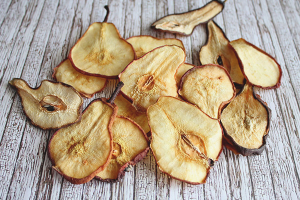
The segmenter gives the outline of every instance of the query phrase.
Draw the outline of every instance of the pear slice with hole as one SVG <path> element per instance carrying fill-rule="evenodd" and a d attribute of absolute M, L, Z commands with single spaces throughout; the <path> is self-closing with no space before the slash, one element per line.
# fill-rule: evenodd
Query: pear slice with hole
<path fill-rule="evenodd" d="M 23 108 L 26 115 L 31 121 L 35 125 L 43 129 L 56 129 L 76 122 L 80 120 L 81 114 L 81 109 L 83 101 L 80 95 L 73 87 L 60 83 L 54 82 L 47 80 L 42 81 L 41 85 L 34 89 L 29 86 L 25 81 L 21 79 L 16 78 L 8 82 L 17 89 L 18 94 L 20 95 Z"/>
<path fill-rule="evenodd" d="M 180 81 L 183 75 L 189 70 L 194 67 L 194 65 L 186 63 L 185 63 L 181 65 L 178 69 L 176 73 L 176 82 L 179 89 L 180 86 Z"/>
<path fill-rule="evenodd" d="M 222 29 L 213 21 L 212 20 L 208 22 L 207 27 L 209 35 L 208 38 L 207 44 L 201 48 L 199 55 L 201 64 L 203 65 L 208 64 L 217 64 L 222 66 L 228 71 L 233 82 L 243 86 L 244 76 L 240 68 L 238 60 L 234 51 L 230 45 L 229 46 L 229 41 L 226 36 Z"/>
<path fill-rule="evenodd" d="M 135 54 L 132 46 L 121 37 L 119 33 L 114 24 L 102 22 L 104 23 L 97 22 L 92 24 L 81 38 L 77 42 L 71 50 L 69 56 L 70 61 L 71 61 L 75 69 L 81 72 L 81 73 L 96 76 L 100 76 L 106 78 L 117 78 L 118 76 L 131 61 L 135 58 Z"/>
<path fill-rule="evenodd" d="M 224 7 L 224 3 L 222 3 L 218 1 L 211 1 L 204 6 L 198 9 L 190 11 L 185 13 L 179 14 L 174 14 L 166 16 L 160 19 L 152 24 L 151 27 L 162 31 L 181 34 L 184 35 L 188 35 L 192 34 L 193 31 L 196 26 L 200 24 L 204 23 L 208 21 L 214 17 L 222 11 Z"/>
<path fill-rule="evenodd" d="M 53 168 L 67 179 L 70 183 L 79 184 L 86 183 L 92 179 L 107 166 L 111 157 L 113 144 L 112 141 L 112 133 L 111 128 L 117 113 L 117 108 L 115 105 L 108 103 L 104 100 L 97 99 L 90 103 L 90 105 L 85 109 L 80 122 L 58 130 L 53 136 L 49 144 L 49 155 L 53 165 Z"/>
<path fill-rule="evenodd" d="M 252 44 L 241 38 L 237 40 L 231 41 L 230 44 L 235 51 L 238 57 L 242 71 L 247 81 L 256 86 L 262 88 L 266 89 L 279 88 L 280 84 L 282 73 L 281 67 L 280 66 L 273 57 L 268 54 L 262 50 Z"/>
<path fill-rule="evenodd" d="M 184 46 L 181 40 L 173 38 L 164 38 L 160 39 L 150 36 L 145 36 L 135 36 L 127 39 L 127 42 L 131 44 L 132 45 L 137 56 L 138 59 L 150 51 L 158 47 L 168 45 L 176 45 L 184 49 Z"/>
<path fill-rule="evenodd" d="M 234 98 L 236 94 L 234 85 L 232 81 L 229 76 L 228 72 L 222 67 L 218 65 L 210 64 L 209 65 L 199 66 L 193 68 L 187 72 L 185 74 L 181 79 L 180 88 L 178 92 L 183 99 L 198 106 L 200 109 L 211 117 L 217 119 L 220 117 L 221 109 Z"/>
<path fill-rule="evenodd" d="M 268 133 L 270 125 L 270 121 L 271 111 L 267 106 L 260 98 L 259 96 L 254 94 L 253 87 L 248 82 L 244 87 L 242 91 L 222 112 L 221 117 L 221 122 L 223 127 L 224 133 L 225 138 L 228 144 L 226 146 L 230 149 L 234 149 L 236 152 L 246 156 L 251 155 L 256 155 L 261 153 L 265 148 L 266 141 L 266 137 Z"/>
<path fill-rule="evenodd" d="M 120 80 L 126 85 L 122 89 L 123 94 L 132 101 L 133 105 L 138 111 L 142 112 L 146 112 L 146 109 L 151 105 L 155 103 L 160 96 L 177 96 L 177 88 L 176 83 L 175 76 L 177 69 L 185 60 L 185 53 L 183 49 L 177 46 L 163 46 L 155 49 L 146 54 L 142 57 L 134 61 L 130 64 L 127 67 L 119 76 Z"/>
<path fill-rule="evenodd" d="M 72 86 L 83 96 L 89 98 L 93 97 L 95 93 L 101 92 L 105 87 L 107 83 L 107 79 L 99 77 L 91 76 L 83 74 L 74 69 L 69 59 L 67 59 L 64 61 L 54 69 L 53 78 L 55 78 L 57 81 L 65 83 Z"/>
<path fill-rule="evenodd" d="M 160 170 L 174 178 L 192 184 L 196 184 L 205 183 L 207 176 L 212 165 L 216 161 L 222 150 L 222 129 L 218 120 L 212 119 L 195 106 L 189 103 L 185 102 L 173 97 L 160 97 L 156 103 L 148 108 L 147 113 L 152 136 L 150 146 Z"/>
<path fill-rule="evenodd" d="M 96 175 L 96 179 L 97 178 L 103 181 L 111 182 L 113 181 L 120 180 L 125 174 L 126 169 L 133 167 L 134 165 L 145 157 L 149 149 L 148 141 L 147 137 L 142 129 L 135 122 L 128 118 L 121 116 L 115 118 L 112 126 L 113 142 L 113 146 L 112 157 L 107 167 L 102 171 Z"/>

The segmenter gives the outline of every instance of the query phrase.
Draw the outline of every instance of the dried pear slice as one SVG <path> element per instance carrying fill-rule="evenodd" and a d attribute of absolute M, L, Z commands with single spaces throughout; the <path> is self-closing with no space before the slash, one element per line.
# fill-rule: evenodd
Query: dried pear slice
<path fill-rule="evenodd" d="M 173 97 L 160 97 L 156 103 L 148 108 L 147 114 L 152 135 L 150 146 L 160 170 L 174 178 L 193 184 L 205 183 L 210 167 L 214 161 L 216 161 L 222 150 L 222 129 L 219 121 L 209 117 L 199 109 L 193 105 L 185 102 Z"/>
<path fill-rule="evenodd" d="M 133 106 L 140 112 L 145 112 L 147 108 L 151 105 L 155 103 L 160 96 L 177 96 L 177 88 L 175 79 L 175 75 L 178 67 L 185 61 L 185 53 L 183 49 L 177 46 L 163 46 L 155 49 L 146 54 L 142 57 L 134 61 L 130 64 L 127 67 L 119 76 L 120 80 L 124 82 L 125 86 L 122 88 L 122 92 L 133 102 Z"/>
<path fill-rule="evenodd" d="M 104 23 L 97 22 L 92 24 L 71 50 L 69 56 L 69 58 L 73 65 L 75 69 L 82 73 L 95 76 L 99 76 L 109 78 L 117 78 L 118 74 L 122 72 L 127 65 L 135 58 L 135 54 L 132 46 L 121 37 L 119 33 L 114 24 L 102 22 Z"/>
<path fill-rule="evenodd" d="M 198 106 L 200 109 L 211 117 L 217 119 L 220 117 L 221 110 L 224 105 L 230 102 L 234 98 L 236 94 L 234 85 L 231 80 L 227 71 L 222 67 L 218 65 L 211 64 L 209 65 L 199 66 L 195 67 L 190 70 L 182 77 L 180 85 L 180 89 L 178 91 L 179 95 L 184 99 Z"/>
<path fill-rule="evenodd" d="M 65 83 L 74 87 L 79 93 L 85 97 L 89 98 L 93 97 L 95 93 L 100 92 L 104 89 L 107 83 L 107 79 L 99 77 L 91 76 L 83 74 L 74 69 L 69 59 L 67 59 L 64 61 L 54 69 L 53 78 L 55 78 L 57 81 Z"/>
<path fill-rule="evenodd" d="M 149 149 L 148 141 L 147 137 L 141 127 L 134 122 L 128 118 L 119 116 L 114 120 L 112 127 L 113 141 L 113 150 L 112 157 L 107 167 L 102 171 L 95 176 L 103 181 L 107 181 L 109 182 L 119 180 L 125 175 L 125 171 L 127 167 L 134 165 L 145 157 Z"/>
<path fill-rule="evenodd" d="M 83 101 L 80 95 L 73 87 L 60 83 L 54 82 L 47 80 L 42 81 L 41 85 L 34 89 L 29 86 L 25 81 L 21 79 L 16 78 L 8 82 L 17 89 L 17 91 L 21 98 L 23 109 L 25 113 L 34 125 L 39 127 L 43 129 L 54 129 L 74 123 L 80 120 L 81 114 L 81 109 Z"/>
<path fill-rule="evenodd" d="M 145 133 L 148 133 L 150 130 L 146 113 L 138 112 L 132 104 L 120 94 L 116 97 L 116 98 L 114 102 L 118 107 L 118 115 L 120 115 L 129 118 L 137 123 L 143 129 Z"/>
<path fill-rule="evenodd" d="M 184 45 L 183 45 L 182 41 L 174 38 L 165 38 L 161 39 L 155 38 L 151 36 L 133 36 L 135 37 L 128 38 L 127 41 L 129 43 L 132 45 L 137 56 L 138 59 L 150 51 L 158 47 L 168 45 L 176 45 L 184 49 Z"/>
<path fill-rule="evenodd" d="M 261 153 L 265 148 L 266 141 L 266 137 L 268 133 L 270 125 L 270 121 L 271 111 L 263 101 L 258 97 L 260 96 L 254 94 L 253 87 L 248 82 L 244 87 L 242 91 L 222 112 L 221 117 L 221 121 L 224 131 L 224 135 L 229 145 L 229 148 L 233 148 L 239 153 L 245 156 L 252 155 L 256 155 Z"/>
<path fill-rule="evenodd" d="M 230 45 L 229 46 L 229 41 L 226 36 L 222 29 L 214 22 L 212 20 L 208 22 L 207 27 L 209 34 L 207 44 L 201 48 L 199 55 L 201 64 L 203 65 L 208 64 L 216 64 L 221 65 L 228 71 L 233 82 L 243 86 L 244 76 L 240 68 L 238 60 L 234 51 Z"/>
<path fill-rule="evenodd" d="M 176 82 L 179 89 L 180 86 L 180 81 L 183 75 L 189 70 L 195 66 L 187 63 L 185 63 L 181 65 L 178 69 L 176 73 Z"/>
<path fill-rule="evenodd" d="M 281 68 L 274 58 L 262 50 L 252 44 L 241 38 L 237 40 L 229 42 L 235 51 L 238 57 L 242 71 L 247 81 L 256 86 L 262 88 L 266 89 L 279 88 L 282 74 Z"/>
<path fill-rule="evenodd" d="M 218 1 L 211 1 L 204 6 L 198 9 L 184 13 L 180 14 L 175 14 L 164 17 L 153 23 L 151 27 L 162 31 L 181 34 L 186 35 L 190 35 L 193 31 L 196 26 L 202 23 L 204 23 L 208 21 L 214 17 L 222 11 L 224 7 L 224 4 Z"/>

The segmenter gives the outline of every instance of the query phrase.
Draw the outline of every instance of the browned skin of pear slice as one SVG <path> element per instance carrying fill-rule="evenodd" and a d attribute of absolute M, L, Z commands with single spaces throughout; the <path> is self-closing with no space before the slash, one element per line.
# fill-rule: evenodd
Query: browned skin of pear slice
<path fill-rule="evenodd" d="M 168 45 L 176 45 L 184 49 L 184 45 L 183 45 L 182 41 L 174 38 L 166 38 L 160 39 L 150 36 L 133 36 L 135 37 L 128 38 L 127 41 L 128 42 L 132 45 L 138 58 L 142 57 L 144 55 L 150 51 L 158 47 Z"/>
<path fill-rule="evenodd" d="M 188 35 L 192 34 L 193 31 L 196 26 L 200 24 L 204 23 L 208 21 L 214 17 L 222 11 L 224 7 L 223 3 L 221 3 L 217 1 L 212 1 L 207 4 L 201 8 L 184 13 L 180 14 L 175 14 L 164 17 L 153 23 L 151 27 L 162 31 L 181 34 L 184 35 Z"/>
<path fill-rule="evenodd" d="M 231 46 L 232 46 L 236 53 L 243 73 L 248 82 L 258 87 L 266 89 L 279 88 L 280 84 L 282 73 L 281 67 L 280 66 L 273 57 L 268 54 L 262 50 L 252 44 L 241 38 L 237 40 L 229 42 Z"/>
<path fill-rule="evenodd" d="M 53 165 L 53 168 L 66 178 L 69 182 L 76 184 L 80 184 L 88 182 L 97 174 L 105 168 L 108 164 L 112 154 L 113 143 L 112 140 L 112 125 L 117 113 L 117 106 L 108 103 L 104 100 L 96 99 L 86 109 L 83 114 L 80 122 L 59 130 L 54 134 L 49 144 L 49 155 Z"/>
<path fill-rule="evenodd" d="M 43 129 L 56 129 L 76 122 L 80 120 L 81 114 L 81 109 L 83 101 L 79 93 L 72 87 L 68 85 L 47 80 L 42 81 L 41 85 L 36 88 L 31 88 L 24 80 L 16 78 L 8 82 L 17 89 L 17 91 L 21 98 L 23 109 L 27 117 L 31 120 L 32 124 L 39 127 Z"/>
<path fill-rule="evenodd" d="M 211 117 L 217 119 L 220 117 L 221 109 L 234 98 L 236 94 L 234 85 L 232 81 L 229 76 L 228 72 L 222 67 L 218 65 L 210 64 L 211 65 L 198 66 L 193 68 L 186 73 L 184 75 L 181 80 L 180 87 L 178 91 L 179 95 L 184 99 L 198 106 L 200 109 Z"/>
<path fill-rule="evenodd" d="M 216 23 L 211 20 L 211 21 L 208 22 L 207 27 L 209 35 L 208 38 L 207 44 L 201 48 L 199 55 L 201 64 L 203 65 L 208 64 L 215 64 L 222 65 L 229 73 L 231 77 L 232 81 L 240 85 L 242 85 L 243 84 L 244 76 L 240 68 L 238 60 L 234 51 L 230 45 L 229 46 L 229 41 L 225 35 L 223 31 Z"/>
<path fill-rule="evenodd" d="M 92 24 L 71 50 L 69 56 L 69 58 L 73 65 L 75 69 L 85 74 L 96 76 L 100 76 L 108 78 L 117 78 L 117 77 L 131 61 L 135 58 L 135 54 L 132 46 L 122 38 L 114 25 L 115 24 L 102 22 L 104 23 L 97 22 Z"/>
<path fill-rule="evenodd" d="M 181 65 L 178 69 L 176 73 L 176 82 L 179 89 L 180 86 L 180 81 L 183 75 L 189 70 L 194 67 L 194 65 L 186 63 L 185 63 Z"/>
<path fill-rule="evenodd" d="M 102 171 L 95 176 L 103 181 L 107 181 L 110 182 L 114 181 L 119 180 L 125 175 L 125 170 L 129 165 L 133 166 L 139 161 L 143 159 L 146 155 L 149 149 L 148 141 L 147 137 L 141 127 L 136 124 L 135 122 L 128 118 L 122 116 L 118 116 L 114 121 L 112 126 L 113 142 L 113 146 L 112 157 L 107 167 Z"/>
<path fill-rule="evenodd" d="M 69 59 L 67 59 L 64 61 L 54 69 L 53 78 L 60 82 L 62 82 L 72 86 L 83 96 L 89 98 L 93 97 L 95 93 L 100 92 L 104 89 L 108 81 L 104 78 L 86 75 L 81 73 L 74 69 Z"/>
<path fill-rule="evenodd" d="M 224 133 L 225 138 L 228 143 L 229 149 L 233 149 L 237 152 L 245 156 L 252 155 L 256 155 L 261 153 L 265 149 L 266 139 L 269 130 L 270 122 L 271 111 L 263 101 L 258 97 L 260 96 L 254 94 L 253 87 L 248 82 L 244 87 L 242 91 L 222 112 L 221 117 L 221 122 L 223 127 Z"/>
<path fill-rule="evenodd" d="M 177 69 L 185 60 L 185 53 L 183 49 L 177 46 L 163 46 L 155 49 L 146 54 L 142 57 L 132 62 L 119 76 L 120 80 L 125 84 L 121 91 L 133 102 L 133 106 L 140 112 L 146 112 L 146 109 L 151 105 L 155 103 L 160 96 L 177 96 L 177 88 L 176 83 L 175 76 Z"/>
<path fill-rule="evenodd" d="M 140 126 L 141 126 L 145 133 L 148 133 L 150 130 L 146 113 L 138 112 L 132 104 L 125 98 L 120 94 L 116 97 L 116 98 L 114 102 L 118 107 L 118 115 L 120 115 L 129 118 L 134 121 Z"/>
<path fill-rule="evenodd" d="M 198 184 L 205 183 L 210 167 L 211 162 L 217 160 L 222 150 L 222 129 L 219 121 L 211 118 L 204 113 L 199 109 L 193 105 L 173 97 L 160 97 L 156 103 L 148 108 L 147 114 L 152 135 L 150 146 L 160 170 L 174 178 L 191 184 Z"/>

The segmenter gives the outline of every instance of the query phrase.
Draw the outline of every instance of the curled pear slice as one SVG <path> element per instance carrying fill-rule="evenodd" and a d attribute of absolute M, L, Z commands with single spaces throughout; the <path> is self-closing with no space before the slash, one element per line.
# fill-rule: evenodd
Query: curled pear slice
<path fill-rule="evenodd" d="M 147 53 L 152 50 L 158 47 L 168 45 L 176 45 L 184 49 L 184 47 L 182 41 L 174 38 L 165 38 L 161 39 L 155 38 L 151 36 L 133 36 L 135 37 L 128 38 L 127 41 L 128 42 L 132 45 L 137 56 L 137 58 L 139 58 Z"/>
<path fill-rule="evenodd" d="M 267 106 L 259 97 L 260 96 L 254 94 L 253 87 L 248 82 L 244 87 L 242 91 L 222 112 L 221 117 L 221 123 L 223 127 L 225 139 L 226 139 L 229 149 L 233 149 L 237 153 L 239 153 L 245 156 L 252 155 L 256 155 L 261 153 L 265 149 L 266 139 L 269 130 L 270 122 L 271 111 Z"/>
<path fill-rule="evenodd" d="M 80 95 L 73 87 L 60 83 L 50 81 L 46 80 L 42 81 L 40 86 L 34 89 L 29 86 L 24 80 L 16 78 L 8 82 L 17 89 L 17 91 L 21 98 L 23 109 L 27 117 L 31 120 L 32 124 L 39 127 L 43 129 L 54 129 L 74 123 L 80 120 L 81 114 L 81 109 L 83 101 Z"/>
<path fill-rule="evenodd" d="M 130 64 L 127 67 L 119 76 L 120 80 L 126 85 L 122 89 L 123 94 L 124 94 L 133 102 L 133 106 L 140 112 L 145 112 L 147 108 L 151 105 L 155 103 L 160 96 L 177 96 L 177 88 L 175 79 L 175 75 L 178 67 L 185 61 L 185 53 L 183 49 L 177 46 L 163 46 L 155 49 L 146 54 L 142 57 L 134 61 Z"/>
<path fill-rule="evenodd" d="M 102 171 L 95 176 L 103 181 L 107 181 L 109 182 L 113 181 L 120 180 L 125 174 L 126 169 L 131 167 L 141 160 L 145 157 L 149 149 L 148 141 L 147 137 L 143 131 L 140 126 L 139 126 L 134 122 L 128 118 L 123 117 L 119 116 L 115 118 L 112 126 L 113 142 L 113 146 L 112 157 L 107 167 Z"/>
<path fill-rule="evenodd" d="M 224 7 L 224 4 L 218 1 L 212 1 L 200 8 L 195 10 L 180 14 L 175 14 L 164 17 L 153 23 L 151 27 L 162 31 L 181 34 L 184 35 L 188 35 L 192 34 L 193 31 L 196 26 L 200 24 L 204 23 L 208 21 L 214 17 L 222 11 Z"/>
<path fill-rule="evenodd" d="M 176 82 L 179 89 L 180 86 L 180 81 L 183 75 L 189 70 L 195 66 L 187 63 L 185 63 L 181 65 L 178 69 L 176 75 Z"/>
<path fill-rule="evenodd" d="M 234 85 L 231 80 L 227 71 L 222 67 L 218 65 L 210 64 L 211 65 L 198 66 L 193 68 L 186 73 L 184 75 L 181 80 L 180 87 L 178 92 L 182 98 L 198 106 L 200 109 L 211 117 L 217 119 L 220 117 L 221 109 L 234 98 L 236 94 Z"/>
<path fill-rule="evenodd" d="M 156 103 L 148 108 L 147 114 L 152 135 L 150 146 L 160 170 L 174 178 L 192 184 L 198 184 L 205 183 L 210 168 L 217 159 L 222 150 L 222 129 L 219 121 L 211 118 L 205 114 L 199 109 L 193 105 L 173 97 L 160 97 Z"/>
<path fill-rule="evenodd" d="M 54 134 L 49 144 L 49 155 L 53 165 L 53 168 L 66 178 L 69 182 L 76 184 L 80 184 L 88 182 L 107 166 L 111 157 L 113 144 L 112 141 L 112 133 L 111 128 L 117 113 L 117 107 L 103 100 L 97 99 L 92 102 L 86 109 L 83 114 L 80 122 L 59 130 Z"/>
<path fill-rule="evenodd" d="M 242 71 L 247 81 L 256 86 L 262 88 L 266 89 L 279 88 L 280 84 L 282 73 L 280 65 L 276 61 L 275 59 L 265 52 L 252 44 L 241 38 L 237 40 L 229 42 L 235 51 L 238 57 Z"/>
<path fill-rule="evenodd" d="M 86 75 L 81 73 L 74 69 L 69 59 L 64 60 L 60 65 L 55 68 L 54 67 L 53 79 L 54 77 L 57 81 L 65 83 L 74 87 L 79 93 L 85 97 L 89 98 L 93 97 L 95 93 L 100 92 L 103 90 L 106 85 L 107 81 L 105 78 L 98 77 Z"/>
<path fill-rule="evenodd" d="M 233 82 L 238 83 L 236 84 L 242 85 L 243 83 L 244 77 L 242 72 L 241 71 L 238 60 L 234 51 L 230 45 L 229 46 L 229 41 L 222 30 L 216 23 L 211 20 L 211 21 L 208 22 L 207 27 L 209 35 L 208 38 L 207 44 L 201 48 L 199 55 L 200 57 L 200 61 L 202 65 L 209 64 L 216 64 L 221 65 L 228 71 Z"/>
<path fill-rule="evenodd" d="M 104 23 L 97 22 L 99 23 L 93 23 L 70 51 L 69 58 L 73 65 L 75 69 L 79 71 L 84 74 L 109 78 L 116 78 L 124 69 L 135 57 L 134 51 L 131 45 L 122 38 L 113 23 Z"/>
<path fill-rule="evenodd" d="M 138 112 L 132 104 L 120 94 L 116 97 L 116 98 L 114 102 L 118 107 L 118 115 L 123 116 L 129 118 L 138 124 L 143 129 L 145 133 L 148 133 L 150 130 L 146 113 Z"/>

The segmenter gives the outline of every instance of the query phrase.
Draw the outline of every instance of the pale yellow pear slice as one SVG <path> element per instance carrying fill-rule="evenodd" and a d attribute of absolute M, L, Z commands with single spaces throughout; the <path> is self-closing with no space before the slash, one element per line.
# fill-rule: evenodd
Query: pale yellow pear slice
<path fill-rule="evenodd" d="M 95 177 L 105 181 L 109 181 L 120 180 L 124 176 L 126 168 L 130 166 L 134 166 L 137 162 L 143 159 L 146 155 L 149 149 L 147 137 L 141 128 L 136 123 L 129 119 L 121 116 L 115 118 L 112 126 L 113 144 L 113 148 L 112 157 L 107 167 L 102 171 L 95 176 Z"/>
<path fill-rule="evenodd" d="M 179 91 L 178 92 L 182 98 L 196 105 L 204 112 L 213 118 L 218 119 L 220 115 L 222 107 L 229 102 L 234 98 L 236 93 L 234 85 L 231 80 L 227 71 L 223 67 L 216 65 L 211 64 L 207 65 L 195 67 L 190 70 L 182 77 Z"/>
<path fill-rule="evenodd" d="M 135 54 L 133 49 L 131 45 L 119 35 L 119 33 L 114 24 L 102 22 L 104 23 L 97 22 L 92 24 L 71 50 L 69 56 L 69 58 L 72 63 L 74 67 L 82 73 L 85 73 L 90 75 L 99 76 L 110 78 L 117 78 L 118 74 L 122 72 L 127 65 L 135 58 Z"/>
<path fill-rule="evenodd" d="M 229 73 L 233 82 L 237 83 L 241 85 L 243 84 L 244 77 L 239 65 L 239 63 L 236 55 L 234 51 L 230 45 L 229 46 L 229 41 L 222 30 L 216 23 L 211 20 L 211 21 L 208 22 L 207 27 L 209 35 L 208 38 L 207 44 L 201 48 L 199 55 L 201 64 L 203 65 L 208 64 L 218 64 L 223 66 Z"/>
<path fill-rule="evenodd" d="M 173 97 L 160 97 L 156 103 L 148 108 L 147 113 L 152 136 L 150 146 L 160 170 L 174 178 L 188 183 L 195 184 L 205 183 L 209 170 L 213 162 L 216 161 L 222 150 L 222 129 L 219 121 L 211 118 L 205 114 L 199 109 L 193 105 Z"/>
<path fill-rule="evenodd" d="M 242 71 L 244 75 L 248 82 L 249 82 L 253 85 L 266 89 L 279 88 L 282 74 L 281 68 L 274 58 L 262 50 L 252 44 L 241 38 L 237 40 L 229 42 L 234 49 L 237 55 L 240 62 Z"/>
<path fill-rule="evenodd" d="M 79 93 L 75 89 L 70 86 L 60 83 L 50 81 L 46 80 L 42 81 L 40 86 L 34 89 L 29 86 L 24 80 L 16 78 L 8 82 L 17 89 L 18 93 L 21 97 L 23 109 L 26 115 L 31 121 L 35 125 L 43 129 L 54 129 L 71 124 L 76 122 L 80 119 L 81 115 L 81 109 L 83 101 Z"/>
<path fill-rule="evenodd" d="M 178 69 L 176 75 L 176 82 L 179 89 L 180 86 L 180 81 L 183 75 L 189 70 L 195 66 L 187 63 L 185 63 L 181 65 Z"/>
<path fill-rule="evenodd" d="M 71 183 L 80 184 L 87 182 L 106 167 L 111 157 L 113 144 L 112 141 L 112 134 L 111 128 L 117 113 L 117 107 L 98 99 L 93 101 L 86 109 L 83 114 L 80 122 L 59 130 L 54 134 L 49 144 L 49 155 L 53 165 L 53 168 L 61 174 Z"/>
<path fill-rule="evenodd" d="M 132 100 L 134 106 L 138 111 L 145 112 L 147 108 L 151 105 L 155 103 L 160 96 L 177 96 L 177 88 L 176 83 L 175 76 L 177 69 L 185 60 L 185 53 L 183 49 L 177 46 L 162 46 L 164 47 L 159 47 L 151 51 L 142 57 L 132 62 L 119 76 L 120 80 L 125 84 L 121 91 L 130 99 Z"/>
<path fill-rule="evenodd" d="M 55 68 L 54 67 L 53 79 L 54 77 L 57 81 L 65 83 L 74 87 L 79 93 L 85 97 L 89 98 L 93 97 L 95 93 L 100 92 L 103 90 L 106 85 L 107 81 L 105 78 L 98 77 L 86 75 L 81 73 L 74 69 L 69 59 L 64 60 L 60 65 Z"/>
<path fill-rule="evenodd" d="M 179 14 L 174 14 L 164 17 L 153 23 L 151 27 L 163 31 L 182 34 L 185 35 L 190 35 L 193 31 L 196 26 L 202 23 L 204 23 L 208 21 L 214 17 L 222 11 L 224 7 L 223 3 L 222 3 L 218 1 L 211 1 L 204 6 L 198 9 L 190 11 L 185 13 Z"/>
<path fill-rule="evenodd" d="M 168 45 L 176 45 L 184 49 L 184 47 L 182 41 L 174 38 L 166 38 L 160 39 L 150 36 L 133 36 L 135 37 L 128 38 L 127 41 L 128 42 L 132 45 L 137 56 L 137 58 L 139 58 L 147 53 L 152 50 L 158 47 Z"/>

